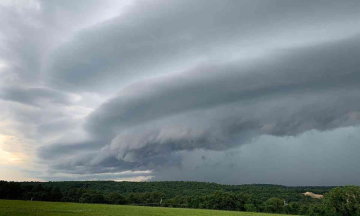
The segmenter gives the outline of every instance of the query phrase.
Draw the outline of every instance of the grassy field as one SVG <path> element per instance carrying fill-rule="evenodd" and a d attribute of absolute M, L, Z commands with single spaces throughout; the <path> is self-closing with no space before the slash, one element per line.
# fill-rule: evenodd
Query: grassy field
<path fill-rule="evenodd" d="M 135 206 L 110 205 L 94 204 L 61 203 L 20 201 L 0 200 L 0 216 L 16 215 L 37 215 L 41 216 L 56 215 L 89 215 L 98 216 L 117 215 L 121 216 L 125 215 L 138 216 L 166 216 L 170 215 L 181 216 L 206 216 L 208 215 L 223 216 L 227 215 L 232 216 L 279 216 L 281 215 L 273 214 L 252 213 L 242 212 L 221 211 L 213 210 L 188 209 L 172 208 L 149 207 Z"/>

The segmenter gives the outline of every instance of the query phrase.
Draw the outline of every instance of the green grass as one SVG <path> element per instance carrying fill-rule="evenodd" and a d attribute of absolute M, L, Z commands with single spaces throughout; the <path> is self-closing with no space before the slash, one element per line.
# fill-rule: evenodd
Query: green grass
<path fill-rule="evenodd" d="M 23 215 L 37 215 L 41 216 L 58 215 L 64 216 L 69 215 L 75 216 L 78 215 L 89 215 L 98 216 L 117 215 L 121 216 L 125 215 L 136 216 L 166 216 L 170 215 L 181 216 L 206 216 L 208 215 L 223 216 L 227 215 L 232 216 L 281 216 L 276 214 L 251 213 L 243 212 L 224 211 L 212 210 L 191 209 L 171 208 L 152 207 L 134 206 L 114 205 L 92 204 L 62 203 L 27 201 L 0 200 L 0 216 L 16 215 L 14 216 Z"/>

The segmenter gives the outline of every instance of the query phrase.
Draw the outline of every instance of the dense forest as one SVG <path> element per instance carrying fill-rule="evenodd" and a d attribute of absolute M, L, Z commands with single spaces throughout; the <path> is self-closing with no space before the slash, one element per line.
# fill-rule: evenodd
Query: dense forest
<path fill-rule="evenodd" d="M 190 182 L 125 182 L 103 181 L 65 182 L 12 182 L 0 181 L 0 199 L 14 199 L 44 201 L 64 202 L 97 203 L 139 205 L 171 207 L 212 209 L 240 211 L 280 213 L 299 215 L 337 215 L 341 216 L 350 215 L 360 215 L 360 188 L 355 186 L 337 187 L 289 187 L 277 185 L 222 185 L 214 183 Z M 326 195 L 324 199 L 315 199 L 301 194 L 309 191 L 318 194 Z"/>

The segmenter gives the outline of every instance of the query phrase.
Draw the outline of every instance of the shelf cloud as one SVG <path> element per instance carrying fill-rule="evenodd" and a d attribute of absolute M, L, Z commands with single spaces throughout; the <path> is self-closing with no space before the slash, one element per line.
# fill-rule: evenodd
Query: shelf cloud
<path fill-rule="evenodd" d="M 4 141 L 0 148 L 10 152 L 20 151 L 28 154 L 31 167 L 24 172 L 28 177 L 47 180 L 68 179 L 112 179 L 195 180 L 237 184 L 243 183 L 312 184 L 332 185 L 348 183 L 332 176 L 335 172 L 327 167 L 341 168 L 328 159 L 338 154 L 331 151 L 316 156 L 330 163 L 319 163 L 317 179 L 310 179 L 306 176 L 293 174 L 298 180 L 287 177 L 288 170 L 274 165 L 269 158 L 282 158 L 284 163 L 296 165 L 298 170 L 309 169 L 309 161 L 304 161 L 299 157 L 305 152 L 325 148 L 339 149 L 351 147 L 355 152 L 360 150 L 354 143 L 360 138 L 353 135 L 360 124 L 360 2 L 353 0 L 346 1 L 228 0 L 224 1 L 200 0 L 163 1 L 131 0 L 120 3 L 116 1 L 78 1 L 75 5 L 70 1 L 32 1 L 16 4 L 0 4 L 0 24 L 5 27 L 0 32 L 0 96 L 0 107 L 4 108 L 0 116 L 0 134 L 17 138 Z M 355 174 L 357 167 L 350 164 L 344 178 Z M 228 180 L 222 180 L 211 173 L 210 164 L 221 176 L 228 175 Z M 356 155 L 344 150 L 343 157 L 356 159 Z M 343 142 L 330 142 L 324 137 L 338 137 Z M 288 152 L 292 157 L 284 157 Z M 274 172 L 264 172 L 268 168 Z M 241 173 L 249 176 L 241 178 Z M 250 154 L 258 155 L 255 159 Z M 249 172 L 252 167 L 255 173 Z"/>

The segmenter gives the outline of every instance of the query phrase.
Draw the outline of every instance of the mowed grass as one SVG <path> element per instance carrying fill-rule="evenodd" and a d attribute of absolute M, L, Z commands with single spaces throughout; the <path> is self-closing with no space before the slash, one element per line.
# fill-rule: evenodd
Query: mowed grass
<path fill-rule="evenodd" d="M 106 216 L 108 215 L 121 216 L 125 215 L 136 216 L 167 216 L 171 215 L 178 216 L 206 216 L 210 215 L 221 216 L 229 215 L 230 216 L 281 216 L 277 214 L 252 213 L 244 212 L 223 211 L 213 210 L 190 209 L 178 208 L 146 207 L 140 206 L 109 205 L 99 204 L 89 204 L 65 203 L 26 201 L 0 200 L 0 216 L 16 215 L 14 216 L 23 215 L 37 215 L 41 216 L 58 215 L 64 216 L 69 215 L 75 216 L 80 215 Z"/>

